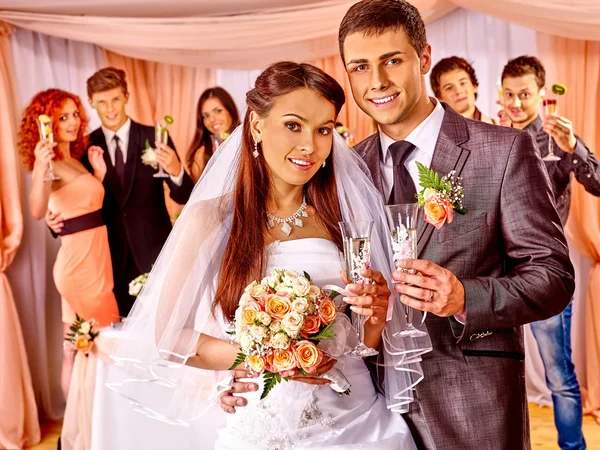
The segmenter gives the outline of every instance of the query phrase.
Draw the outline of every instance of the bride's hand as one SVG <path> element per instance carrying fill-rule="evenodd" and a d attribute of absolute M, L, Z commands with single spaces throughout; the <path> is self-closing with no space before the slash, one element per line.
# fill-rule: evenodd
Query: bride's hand
<path fill-rule="evenodd" d="M 388 287 L 388 283 L 379 271 L 367 270 L 361 270 L 359 275 L 373 280 L 373 284 L 350 284 L 345 271 L 341 272 L 342 279 L 347 284 L 346 289 L 355 294 L 357 296 L 343 298 L 343 301 L 351 305 L 350 309 L 356 313 L 368 317 L 364 325 L 370 325 L 374 327 L 385 327 L 388 303 L 391 292 Z"/>
<path fill-rule="evenodd" d="M 246 406 L 247 400 L 242 396 L 234 396 L 234 394 L 243 394 L 249 392 L 253 392 L 258 390 L 258 383 L 235 381 L 244 378 L 251 378 L 251 376 L 246 370 L 236 370 L 234 373 L 234 378 L 230 389 L 222 392 L 219 396 L 221 407 L 226 413 L 235 413 L 235 408 Z"/>

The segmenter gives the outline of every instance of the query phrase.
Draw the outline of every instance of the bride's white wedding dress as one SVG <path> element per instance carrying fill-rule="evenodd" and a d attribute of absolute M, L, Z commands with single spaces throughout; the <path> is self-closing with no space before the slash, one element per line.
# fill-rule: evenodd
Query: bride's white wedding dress
<path fill-rule="evenodd" d="M 228 416 L 226 427 L 219 430 L 216 450 L 295 450 L 322 449 L 417 450 L 411 435 L 401 415 L 387 410 L 384 398 L 375 391 L 368 369 L 363 361 L 349 356 L 339 358 L 337 367 L 341 369 L 351 384 L 351 395 L 340 396 L 328 386 L 315 386 L 293 381 L 280 383 L 261 402 L 262 383 L 260 378 L 258 392 L 244 395 L 248 400 L 248 405 L 237 409 L 235 414 Z M 268 248 L 268 271 L 274 268 L 286 269 L 309 273 L 317 286 L 332 284 L 343 286 L 339 273 L 342 268 L 342 256 L 334 243 L 324 239 L 311 238 L 272 243 Z"/>

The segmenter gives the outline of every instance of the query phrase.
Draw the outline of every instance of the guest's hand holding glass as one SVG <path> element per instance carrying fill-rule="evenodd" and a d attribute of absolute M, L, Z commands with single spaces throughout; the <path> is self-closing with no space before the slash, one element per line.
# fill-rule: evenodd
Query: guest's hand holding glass
<path fill-rule="evenodd" d="M 553 139 L 557 146 L 563 151 L 567 153 L 573 153 L 575 149 L 577 142 L 574 134 L 572 122 L 566 118 L 556 114 L 554 115 L 546 115 L 542 123 L 544 131 L 549 134 L 551 142 Z"/>
<path fill-rule="evenodd" d="M 556 98 L 547 98 L 543 100 L 544 122 L 547 122 L 548 120 L 552 120 L 553 117 L 557 115 L 557 107 L 558 107 Z M 542 160 L 547 161 L 558 161 L 562 158 L 554 154 L 554 143 L 552 134 L 549 133 L 548 151 L 548 155 L 542 158 Z M 547 130 L 544 131 L 548 132 Z"/>

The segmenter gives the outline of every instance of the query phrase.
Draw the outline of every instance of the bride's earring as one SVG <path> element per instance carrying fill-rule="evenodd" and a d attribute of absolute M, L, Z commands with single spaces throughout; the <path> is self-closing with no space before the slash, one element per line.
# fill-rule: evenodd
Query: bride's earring
<path fill-rule="evenodd" d="M 322 165 L 322 168 L 325 168 L 326 166 L 326 160 L 325 160 Z"/>
<path fill-rule="evenodd" d="M 253 154 L 254 158 L 258 158 L 259 154 L 258 149 L 258 144 L 255 140 L 254 145 L 254 149 Z"/>

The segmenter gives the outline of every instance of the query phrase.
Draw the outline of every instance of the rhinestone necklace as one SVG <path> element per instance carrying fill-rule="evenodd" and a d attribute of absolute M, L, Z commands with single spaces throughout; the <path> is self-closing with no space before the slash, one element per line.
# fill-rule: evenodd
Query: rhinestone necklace
<path fill-rule="evenodd" d="M 307 218 L 308 214 L 306 210 L 307 206 L 305 196 L 303 196 L 303 201 L 299 209 L 292 215 L 284 219 L 275 216 L 267 212 L 267 221 L 268 229 L 272 229 L 277 225 L 282 224 L 281 231 L 287 236 L 291 235 L 292 229 L 291 224 L 301 228 L 303 224 L 301 217 Z"/>

